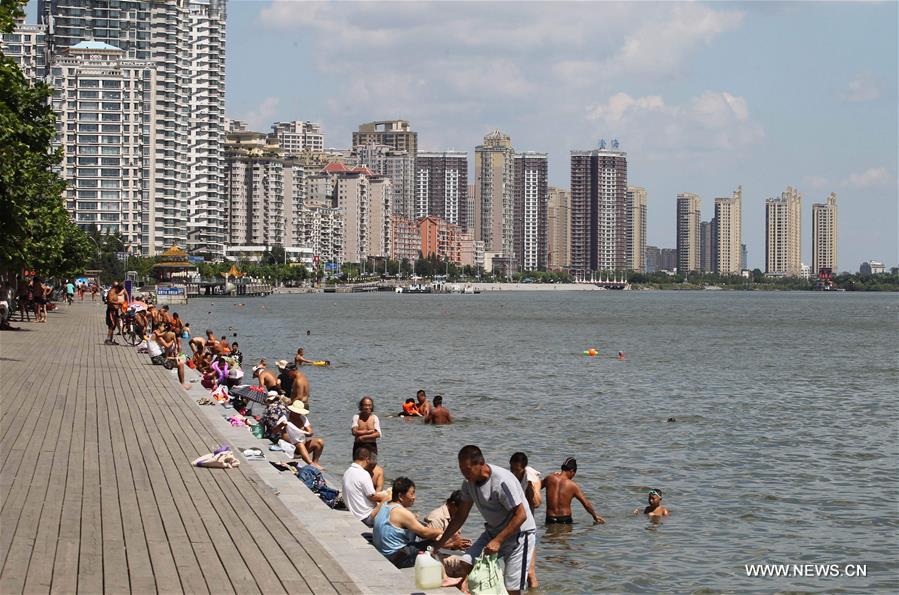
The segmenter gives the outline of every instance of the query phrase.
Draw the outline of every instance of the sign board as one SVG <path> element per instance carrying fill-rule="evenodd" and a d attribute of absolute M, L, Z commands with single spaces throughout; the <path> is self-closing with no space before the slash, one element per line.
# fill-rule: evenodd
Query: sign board
<path fill-rule="evenodd" d="M 116 259 L 123 262 L 126 262 L 128 258 L 128 253 L 126 252 L 116 252 Z"/>
<path fill-rule="evenodd" d="M 182 287 L 161 287 L 157 289 L 157 295 L 174 296 L 182 295 L 185 293 L 185 289 Z"/>
<path fill-rule="evenodd" d="M 133 298 L 133 282 L 130 278 L 124 281 L 125 290 L 129 303 Z"/>
<path fill-rule="evenodd" d="M 339 266 L 337 263 L 329 262 L 325 264 L 325 269 L 326 271 L 335 272 L 339 270 Z"/>

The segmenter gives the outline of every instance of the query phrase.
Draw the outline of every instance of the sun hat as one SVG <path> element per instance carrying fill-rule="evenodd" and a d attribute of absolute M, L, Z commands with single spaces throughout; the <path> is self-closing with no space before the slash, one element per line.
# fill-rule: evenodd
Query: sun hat
<path fill-rule="evenodd" d="M 276 391 L 268 391 L 267 396 L 267 402 L 271 403 L 279 399 L 280 398 L 280 394 Z"/>
<path fill-rule="evenodd" d="M 266 367 L 260 364 L 253 367 L 252 371 L 252 375 L 255 376 L 262 370 Z"/>
<path fill-rule="evenodd" d="M 309 410 L 307 409 L 302 401 L 296 400 L 292 404 L 288 406 L 288 410 L 298 414 L 305 415 L 309 413 Z"/>
<path fill-rule="evenodd" d="M 282 370 L 288 365 L 288 361 L 281 359 L 283 360 L 278 360 L 276 363 L 277 368 Z"/>

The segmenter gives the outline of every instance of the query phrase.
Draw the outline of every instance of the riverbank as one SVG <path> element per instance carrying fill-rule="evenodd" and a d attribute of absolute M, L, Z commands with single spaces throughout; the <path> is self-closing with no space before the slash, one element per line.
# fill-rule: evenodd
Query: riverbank
<path fill-rule="evenodd" d="M 99 592 L 284 592 L 393 593 L 414 591 L 413 578 L 396 569 L 360 537 L 361 528 L 348 513 L 330 510 L 292 474 L 280 473 L 266 461 L 251 462 L 235 451 L 242 464 L 233 470 L 193 468 L 190 461 L 227 443 L 236 449 L 259 446 L 269 461 L 276 458 L 244 428 L 231 428 L 223 418 L 224 409 L 195 404 L 207 392 L 196 384 L 187 392 L 179 386 L 174 372 L 150 364 L 148 357 L 127 346 L 105 346 L 101 304 L 78 303 L 51 311 L 49 324 L 13 323 L 23 330 L 4 332 L 0 341 L 0 371 L 5 384 L 0 479 L 2 511 L 0 546 L 0 593 L 19 593 L 39 590 Z"/>

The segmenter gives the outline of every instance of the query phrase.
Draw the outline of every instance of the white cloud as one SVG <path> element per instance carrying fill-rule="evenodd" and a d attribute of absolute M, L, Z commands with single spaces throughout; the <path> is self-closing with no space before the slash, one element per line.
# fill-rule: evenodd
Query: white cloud
<path fill-rule="evenodd" d="M 850 102 L 866 102 L 875 100 L 880 97 L 880 91 L 876 81 L 870 75 L 861 75 L 849 82 L 846 89 L 843 93 L 843 100 Z"/>
<path fill-rule="evenodd" d="M 626 138 L 628 146 L 650 151 L 661 151 L 675 149 L 685 154 L 710 151 L 725 150 L 755 143 L 764 138 L 764 129 L 751 119 L 746 99 L 723 92 L 706 92 L 680 105 L 668 105 L 661 96 L 632 97 L 625 93 L 618 93 L 612 96 L 604 103 L 592 106 L 588 111 L 588 120 L 597 123 L 597 136 Z"/>
<path fill-rule="evenodd" d="M 559 136 L 564 127 L 583 134 L 584 107 L 595 102 L 597 88 L 610 84 L 626 89 L 625 78 L 637 76 L 640 84 L 679 76 L 695 52 L 741 24 L 744 15 L 739 10 L 696 4 L 513 2 L 486 3 L 420 2 L 381 3 L 375 2 L 274 2 L 261 8 L 258 21 L 264 29 L 304 36 L 310 45 L 309 62 L 326 79 L 333 90 L 327 104 L 334 118 L 351 122 L 397 117 L 409 119 L 420 133 L 435 143 L 460 143 L 463 133 L 478 139 L 490 128 L 528 116 L 532 126 L 544 126 L 543 136 Z M 450 113 L 458 114 L 451 127 L 438 119 Z M 435 129 L 426 129 L 425 122 L 435 121 Z M 731 110 L 738 117 L 740 105 Z M 457 106 L 472 106 L 463 112 Z"/>
<path fill-rule="evenodd" d="M 867 188 L 886 185 L 891 181 L 891 177 L 885 167 L 874 167 L 868 169 L 861 173 L 853 173 L 845 180 L 844 185 L 859 188 Z"/>
<path fill-rule="evenodd" d="M 812 190 L 817 190 L 819 191 L 832 188 L 833 184 L 829 178 L 823 176 L 812 175 L 803 177 L 803 187 L 806 187 Z"/>
<path fill-rule="evenodd" d="M 274 116 L 278 113 L 278 109 L 280 102 L 280 98 L 276 97 L 267 97 L 255 108 L 247 113 L 240 119 L 246 121 L 250 130 L 266 130 L 273 122 Z"/>

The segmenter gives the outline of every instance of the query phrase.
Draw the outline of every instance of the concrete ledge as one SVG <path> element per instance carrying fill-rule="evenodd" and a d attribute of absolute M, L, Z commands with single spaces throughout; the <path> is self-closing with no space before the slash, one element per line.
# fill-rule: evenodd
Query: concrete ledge
<path fill-rule="evenodd" d="M 361 592 L 374 595 L 393 595 L 399 593 L 455 593 L 456 589 L 423 591 L 416 588 L 412 569 L 402 571 L 396 568 L 361 536 L 370 530 L 348 512 L 331 509 L 323 502 L 294 475 L 286 471 L 279 471 L 268 461 L 283 462 L 295 460 L 280 451 L 268 451 L 271 442 L 266 439 L 258 439 L 245 427 L 233 427 L 225 418 L 236 412 L 219 404 L 202 406 L 195 404 L 198 399 L 211 396 L 209 392 L 199 384 L 200 376 L 194 369 L 186 368 L 186 379 L 192 383 L 191 389 L 183 392 L 211 423 L 241 461 L 241 467 L 247 467 L 283 502 L 292 515 L 312 533 L 319 545 L 335 559 Z M 266 461 L 247 461 L 239 450 L 254 447 L 259 448 L 265 453 Z M 329 473 L 330 467 L 324 473 L 329 486 L 341 489 L 340 474 Z"/>

